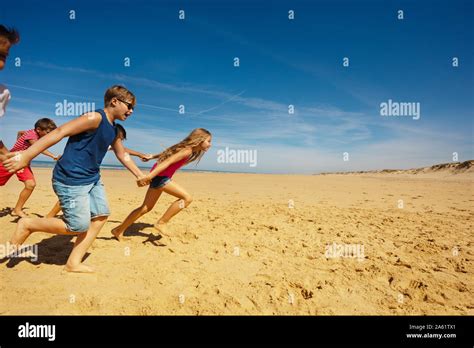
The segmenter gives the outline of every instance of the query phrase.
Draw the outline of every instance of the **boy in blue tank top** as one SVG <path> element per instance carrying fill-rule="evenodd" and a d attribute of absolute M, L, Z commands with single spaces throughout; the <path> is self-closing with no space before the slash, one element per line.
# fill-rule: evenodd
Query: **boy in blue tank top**
<path fill-rule="evenodd" d="M 63 154 L 53 170 L 52 186 L 59 199 L 63 213 L 64 221 L 56 218 L 23 218 L 19 220 L 16 230 L 10 242 L 15 249 L 20 248 L 30 234 L 37 231 L 63 235 L 71 235 L 78 236 L 64 269 L 71 272 L 94 272 L 91 267 L 81 262 L 85 254 L 106 222 L 110 213 L 103 184 L 100 178 L 100 165 L 110 145 L 120 162 L 131 172 L 136 176 L 138 186 L 144 186 L 150 183 L 141 180 L 144 175 L 126 153 L 120 137 L 118 137 L 115 125 L 116 120 L 124 121 L 133 113 L 133 109 L 136 102 L 135 95 L 122 86 L 113 86 L 106 91 L 104 98 L 104 109 L 87 113 L 59 127 L 36 142 L 24 152 L 12 153 L 7 155 L 8 159 L 3 162 L 6 169 L 12 172 L 22 169 L 37 155 L 66 137 L 69 138 Z"/>

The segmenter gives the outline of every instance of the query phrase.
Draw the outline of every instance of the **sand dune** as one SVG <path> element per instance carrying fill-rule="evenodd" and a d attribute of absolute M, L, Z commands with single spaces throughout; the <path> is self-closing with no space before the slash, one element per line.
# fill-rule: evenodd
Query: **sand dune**
<path fill-rule="evenodd" d="M 85 260 L 98 269 L 93 275 L 66 274 L 61 271 L 72 246 L 73 238 L 36 233 L 28 241 L 39 246 L 39 259 L 35 262 L 28 259 L 4 259 L 0 265 L 0 314 L 191 314 L 309 314 L 314 315 L 371 314 L 474 314 L 473 237 L 474 176 L 470 160 L 469 168 L 459 175 L 447 175 L 445 171 L 460 170 L 463 164 L 428 173 L 431 177 L 410 173 L 373 173 L 337 175 L 277 175 L 198 173 L 178 173 L 175 179 L 193 194 L 194 200 L 190 207 L 177 216 L 170 226 L 175 237 L 161 238 L 152 226 L 173 199 L 164 195 L 152 212 L 142 218 L 125 233 L 132 239 L 122 244 L 110 238 L 110 230 L 120 222 L 130 210 L 141 203 L 146 189 L 136 188 L 130 174 L 122 171 L 103 171 L 103 177 L 113 213 Z M 38 186 L 27 206 L 30 214 L 45 214 L 56 200 L 50 184 L 51 169 L 36 169 Z M 13 180 L 1 190 L 0 243 L 7 242 L 15 228 L 15 218 L 9 215 L 7 208 L 14 205 L 20 185 Z"/>
<path fill-rule="evenodd" d="M 469 160 L 462 162 L 454 162 L 439 164 L 427 167 L 408 169 L 388 169 L 368 171 L 337 172 L 329 173 L 323 173 L 320 175 L 327 175 L 342 174 L 346 175 L 363 174 L 379 174 L 416 175 L 422 175 L 441 174 L 435 177 L 442 177 L 447 178 L 453 175 L 460 176 L 460 174 L 469 174 L 474 173 L 474 160 Z M 468 181 L 471 176 L 467 176 Z"/>

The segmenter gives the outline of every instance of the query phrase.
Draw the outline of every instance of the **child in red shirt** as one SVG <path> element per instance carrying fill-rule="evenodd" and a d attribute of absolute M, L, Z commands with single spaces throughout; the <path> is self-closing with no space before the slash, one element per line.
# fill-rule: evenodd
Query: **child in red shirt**
<path fill-rule="evenodd" d="M 25 168 L 15 173 L 11 173 L 6 170 L 0 162 L 0 186 L 4 186 L 13 175 L 16 174 L 19 181 L 23 182 L 25 186 L 20 194 L 16 205 L 11 214 L 15 216 L 25 217 L 26 215 L 22 210 L 24 205 L 31 195 L 36 185 L 35 179 L 32 171 L 29 165 Z M 25 131 L 18 132 L 18 139 L 10 152 L 14 152 L 23 151 L 29 148 L 36 141 L 56 128 L 56 124 L 50 119 L 46 118 L 42 118 L 35 123 L 35 128 Z M 46 150 L 42 153 L 56 160 L 59 157 L 54 155 L 50 152 Z"/>

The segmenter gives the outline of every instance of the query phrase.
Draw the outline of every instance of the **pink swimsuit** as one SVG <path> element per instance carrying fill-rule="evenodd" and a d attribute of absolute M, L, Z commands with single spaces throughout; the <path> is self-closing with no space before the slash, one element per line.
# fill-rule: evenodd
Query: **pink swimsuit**
<path fill-rule="evenodd" d="M 170 178 L 173 176 L 176 171 L 186 164 L 189 159 L 190 158 L 185 158 L 181 160 L 172 164 L 157 175 L 158 176 L 166 176 Z M 150 171 L 153 171 L 156 167 L 158 163 L 157 161 L 153 166 Z"/>

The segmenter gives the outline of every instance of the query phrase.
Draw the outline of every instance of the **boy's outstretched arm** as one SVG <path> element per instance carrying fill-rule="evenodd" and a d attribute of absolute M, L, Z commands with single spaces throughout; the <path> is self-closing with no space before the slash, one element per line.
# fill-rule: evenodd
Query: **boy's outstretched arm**
<path fill-rule="evenodd" d="M 21 152 L 17 152 L 6 154 L 7 158 L 3 163 L 4 167 L 10 172 L 15 172 L 27 166 L 32 159 L 64 138 L 90 130 L 97 129 L 101 121 L 100 113 L 94 112 L 90 112 L 62 125 L 41 138 L 25 151 Z"/>
<path fill-rule="evenodd" d="M 134 161 L 128 156 L 126 156 L 126 151 L 122 143 L 121 139 L 117 137 L 114 141 L 111 146 L 116 156 L 119 160 L 137 179 L 137 184 L 140 180 L 139 186 L 144 186 L 150 182 L 142 179 L 146 176 L 141 172 L 141 171 L 136 165 Z"/>

